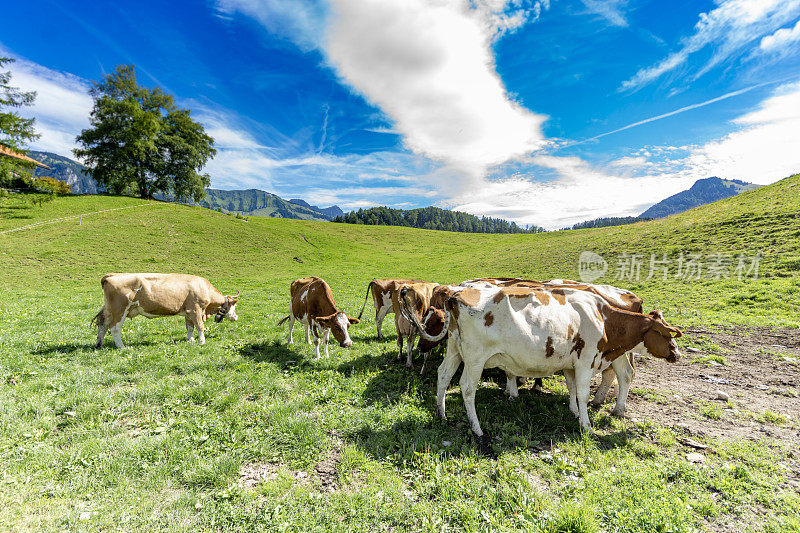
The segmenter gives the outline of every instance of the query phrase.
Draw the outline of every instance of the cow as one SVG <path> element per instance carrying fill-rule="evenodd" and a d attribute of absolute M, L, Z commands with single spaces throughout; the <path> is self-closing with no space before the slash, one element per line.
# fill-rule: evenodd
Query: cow
<path fill-rule="evenodd" d="M 225 318 L 235 322 L 238 318 L 235 310 L 240 296 L 227 296 L 218 291 L 206 278 L 192 275 L 172 273 L 168 274 L 152 273 L 112 273 L 101 277 L 101 284 L 104 294 L 104 305 L 91 321 L 98 329 L 96 348 L 102 348 L 106 333 L 110 330 L 116 347 L 124 348 L 121 334 L 124 320 L 141 315 L 147 318 L 180 315 L 185 317 L 188 341 L 194 341 L 194 328 L 198 329 L 198 340 L 200 345 L 205 343 L 204 325 L 207 318 L 213 315 L 216 322 L 220 322 Z"/>
<path fill-rule="evenodd" d="M 361 319 L 367 302 L 371 293 L 376 312 L 376 319 L 377 337 L 379 341 L 385 338 L 382 333 L 382 323 L 387 314 L 394 312 L 392 300 L 393 295 L 396 291 L 399 284 L 410 283 L 419 283 L 423 281 L 419 280 L 398 279 L 374 279 L 369 283 L 364 302 L 358 318 Z"/>
<path fill-rule="evenodd" d="M 630 291 L 609 285 L 599 285 L 563 279 L 555 279 L 544 282 L 519 278 L 500 277 L 502 278 L 481 278 L 462 282 L 461 286 L 470 286 L 477 287 L 491 285 L 503 287 L 557 288 L 562 287 L 588 291 L 600 296 L 612 305 L 621 309 L 639 313 L 643 313 L 643 300 Z M 597 408 L 604 403 L 611 386 L 616 376 L 615 368 L 609 368 L 602 372 L 602 380 L 590 405 Z M 630 375 L 630 379 L 626 378 L 622 381 L 629 383 L 635 374 L 635 364 L 634 351 L 642 351 L 638 347 L 625 355 L 629 363 L 620 362 L 616 368 L 624 370 L 626 375 Z M 626 410 L 626 403 L 629 388 L 620 385 L 617 396 L 616 404 L 612 413 L 617 416 L 623 416 Z M 506 389 L 512 399 L 518 395 L 516 381 L 508 380 Z M 542 385 L 542 378 L 535 378 L 534 389 L 539 390 Z M 439 319 L 433 318 L 434 322 Z"/>
<path fill-rule="evenodd" d="M 513 376 L 541 377 L 564 371 L 570 398 L 570 410 L 578 417 L 581 430 L 591 431 L 587 408 L 591 378 L 594 373 L 619 365 L 627 357 L 620 357 L 641 344 L 647 354 L 671 363 L 677 362 L 681 356 L 674 339 L 682 335 L 680 330 L 668 324 L 659 310 L 646 315 L 618 309 L 593 292 L 566 288 L 494 287 L 467 288 L 449 299 L 445 311 L 445 329 L 437 336 L 428 335 L 419 322 L 415 321 L 422 337 L 435 342 L 448 333 L 446 355 L 438 370 L 437 406 L 440 416 L 445 417 L 445 392 L 462 360 L 464 364 L 460 384 L 471 429 L 484 447 L 488 440 L 480 426 L 475 409 L 475 393 L 484 368 L 498 368 Z M 623 380 L 624 372 L 618 371 L 618 379 Z"/>
<path fill-rule="evenodd" d="M 392 295 L 392 303 L 395 316 L 395 323 L 397 334 L 398 360 L 402 360 L 403 342 L 407 338 L 406 353 L 406 368 L 413 369 L 413 355 L 414 341 L 417 334 L 417 330 L 408 314 L 413 314 L 419 321 L 428 310 L 433 292 L 439 284 L 426 282 L 396 284 L 395 291 Z M 400 303 L 401 297 L 408 305 L 401 308 Z"/>
<path fill-rule="evenodd" d="M 337 308 L 330 286 L 322 278 L 311 276 L 295 280 L 290 287 L 290 298 L 289 315 L 280 320 L 277 325 L 280 326 L 289 320 L 289 329 L 287 340 L 289 344 L 293 344 L 293 327 L 296 320 L 301 322 L 305 327 L 305 334 L 306 342 L 311 343 L 309 336 L 309 329 L 314 333 L 315 358 L 320 359 L 319 344 L 323 339 L 325 356 L 329 355 L 328 347 L 329 335 L 332 331 L 334 337 L 341 347 L 348 348 L 353 344 L 349 334 L 350 325 L 358 324 L 361 320 L 349 316 Z"/>

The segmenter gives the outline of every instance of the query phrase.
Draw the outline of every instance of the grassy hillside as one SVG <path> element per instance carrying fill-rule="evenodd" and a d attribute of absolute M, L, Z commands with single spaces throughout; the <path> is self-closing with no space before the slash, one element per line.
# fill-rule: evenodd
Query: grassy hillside
<path fill-rule="evenodd" d="M 341 307 L 356 315 L 372 277 L 404 276 L 451 282 L 484 275 L 519 275 L 532 278 L 577 277 L 577 257 L 585 249 L 601 254 L 612 265 L 607 281 L 636 290 L 648 308 L 661 307 L 670 321 L 680 325 L 745 323 L 755 325 L 800 327 L 800 175 L 778 183 L 666 219 L 618 227 L 527 235 L 485 235 L 263 218 L 240 219 L 201 208 L 107 196 L 64 197 L 38 205 L 21 196 L 0 198 L 0 451 L 0 529 L 33 530 L 91 529 L 272 530 L 480 529 L 556 531 L 687 531 L 718 528 L 730 522 L 753 528 L 798 526 L 800 499 L 787 488 L 789 452 L 766 437 L 760 444 L 698 436 L 716 452 L 702 466 L 685 462 L 677 429 L 638 419 L 616 420 L 604 410 L 591 413 L 599 438 L 582 437 L 567 406 L 563 380 L 548 380 L 546 395 L 525 394 L 512 404 L 490 380 L 478 395 L 478 411 L 485 428 L 497 437 L 498 460 L 475 455 L 457 386 L 448 394 L 449 426 L 433 416 L 434 371 L 423 379 L 394 362 L 394 341 L 377 342 L 371 317 L 351 330 L 355 345 L 351 351 L 332 346 L 330 358 L 314 362 L 297 329 L 295 345 L 286 347 L 275 324 L 287 311 L 289 281 L 311 273 L 327 278 Z M 111 271 L 179 271 L 204 275 L 224 292 L 242 292 L 238 323 L 210 324 L 207 345 L 186 344 L 183 319 L 135 320 L 125 325 L 126 350 L 91 350 L 95 335 L 87 323 L 102 304 L 99 276 Z M 761 280 L 614 280 L 616 255 L 710 252 L 762 254 Z M 263 474 L 264 481 L 253 489 L 240 486 L 242 469 Z M 319 491 L 317 478 L 336 484 L 335 492 Z"/>

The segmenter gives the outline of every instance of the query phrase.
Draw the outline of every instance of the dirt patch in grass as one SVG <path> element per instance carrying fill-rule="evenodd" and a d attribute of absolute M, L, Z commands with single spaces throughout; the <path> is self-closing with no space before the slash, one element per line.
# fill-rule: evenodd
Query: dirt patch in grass
<path fill-rule="evenodd" d="M 319 487 L 322 492 L 335 492 L 339 489 L 337 475 L 337 467 L 341 460 L 341 452 L 339 448 L 334 448 L 326 458 L 315 465 L 314 470 L 319 482 Z"/>
<path fill-rule="evenodd" d="M 683 327 L 685 338 L 700 347 L 695 351 L 683 350 L 685 356 L 674 365 L 648 357 L 637 356 L 636 372 L 633 387 L 656 391 L 666 402 L 652 402 L 648 395 L 630 394 L 627 416 L 652 420 L 663 426 L 676 428 L 690 434 L 757 441 L 768 437 L 800 450 L 800 435 L 797 430 L 800 419 L 800 367 L 796 361 L 800 361 L 800 330 L 737 326 L 695 327 Z M 718 348 L 725 352 L 726 365 L 710 365 L 695 361 L 712 354 Z M 708 417 L 701 414 L 709 406 L 719 406 L 720 417 Z"/>
<path fill-rule="evenodd" d="M 254 488 L 263 483 L 271 481 L 277 478 L 279 468 L 277 464 L 269 462 L 260 462 L 245 465 L 240 469 L 238 483 L 242 488 Z"/>

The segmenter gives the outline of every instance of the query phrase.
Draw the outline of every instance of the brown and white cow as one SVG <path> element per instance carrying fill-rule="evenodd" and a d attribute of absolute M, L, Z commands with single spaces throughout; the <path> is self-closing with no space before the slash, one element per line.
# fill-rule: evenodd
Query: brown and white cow
<path fill-rule="evenodd" d="M 480 278 L 463 282 L 462 286 L 480 287 L 488 284 L 503 287 L 556 288 L 569 288 L 591 292 L 601 297 L 610 304 L 620 309 L 639 313 L 643 313 L 643 300 L 630 291 L 609 285 L 592 284 L 563 279 L 555 279 L 544 282 L 519 278 Z M 619 386 L 616 403 L 613 413 L 618 416 L 624 415 L 630 383 L 635 374 L 635 366 L 634 351 L 642 351 L 644 347 L 637 347 L 626 355 L 628 364 L 621 362 L 615 367 L 625 373 L 624 379 L 618 380 Z M 608 368 L 602 372 L 602 380 L 591 403 L 595 407 L 603 404 L 616 376 L 615 368 Z M 508 379 L 506 390 L 513 399 L 518 393 L 516 380 Z M 534 389 L 540 388 L 542 384 L 541 378 L 535 378 Z M 434 322 L 439 319 L 434 317 Z"/>
<path fill-rule="evenodd" d="M 392 303 L 395 316 L 395 324 L 397 332 L 398 360 L 402 360 L 403 341 L 407 339 L 406 352 L 406 368 L 413 369 L 413 355 L 414 341 L 418 333 L 409 315 L 413 314 L 419 322 L 428 310 L 433 292 L 439 284 L 427 282 L 397 284 L 396 289 L 392 296 Z M 404 300 L 407 305 L 401 308 L 400 299 Z"/>
<path fill-rule="evenodd" d="M 398 285 L 409 283 L 418 283 L 422 280 L 398 279 L 374 279 L 369 283 L 365 300 L 358 318 L 361 319 L 367 302 L 370 295 L 372 296 L 376 312 L 376 324 L 378 341 L 385 338 L 382 333 L 382 323 L 387 314 L 394 312 L 392 299 L 397 290 Z"/>
<path fill-rule="evenodd" d="M 445 418 L 445 391 L 462 360 L 464 365 L 460 383 L 472 431 L 479 437 L 484 436 L 475 409 L 475 392 L 484 368 L 500 368 L 510 375 L 530 377 L 550 376 L 559 371 L 564 371 L 570 396 L 570 409 L 579 418 L 581 430 L 590 431 L 587 407 L 591 379 L 594 373 L 620 364 L 627 352 L 642 343 L 647 354 L 674 363 L 681 357 L 673 338 L 681 336 L 681 331 L 667 324 L 659 310 L 646 315 L 618 309 L 599 296 L 587 291 L 564 288 L 551 289 L 543 288 L 485 286 L 480 288 L 467 288 L 449 299 L 445 313 L 446 329 L 436 337 L 421 331 L 420 335 L 434 341 L 448 333 L 446 356 L 438 369 L 437 406 L 441 416 Z"/>
<path fill-rule="evenodd" d="M 287 340 L 289 344 L 293 343 L 293 327 L 296 320 L 301 322 L 305 327 L 305 334 L 306 340 L 310 345 L 309 328 L 314 334 L 315 358 L 320 358 L 319 346 L 320 340 L 323 339 L 325 356 L 329 356 L 328 347 L 329 335 L 332 331 L 334 337 L 341 347 L 348 348 L 353 344 L 349 334 L 350 324 L 359 324 L 359 319 L 349 317 L 337 308 L 332 292 L 328 284 L 322 278 L 312 276 L 295 280 L 290 287 L 290 314 L 278 322 L 278 326 L 289 320 L 289 330 Z"/>
<path fill-rule="evenodd" d="M 214 314 L 216 322 L 220 322 L 225 318 L 235 322 L 238 318 L 235 311 L 239 296 L 225 296 L 203 277 L 185 274 L 133 273 L 113 273 L 105 275 L 100 281 L 104 292 L 104 305 L 91 322 L 99 327 L 96 348 L 102 347 L 106 332 L 110 330 L 115 344 L 117 348 L 124 348 L 121 336 L 122 327 L 126 318 L 133 318 L 139 315 L 149 318 L 180 315 L 185 317 L 188 341 L 194 341 L 193 328 L 198 330 L 199 344 L 205 344 L 204 324 L 206 319 Z"/>

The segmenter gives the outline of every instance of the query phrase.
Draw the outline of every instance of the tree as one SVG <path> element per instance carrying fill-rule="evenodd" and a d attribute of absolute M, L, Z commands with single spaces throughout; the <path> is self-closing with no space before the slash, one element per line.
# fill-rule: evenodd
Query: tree
<path fill-rule="evenodd" d="M 151 198 L 157 193 L 169 195 L 180 201 L 192 199 L 197 202 L 205 196 L 205 188 L 211 183 L 208 175 L 198 173 L 216 152 L 213 139 L 207 134 L 201 124 L 192 120 L 190 111 L 176 107 L 172 96 L 159 89 L 140 86 L 137 82 L 134 65 L 121 65 L 111 74 L 96 82 L 90 92 L 94 102 L 89 128 L 82 131 L 76 140 L 83 147 L 74 150 L 75 155 L 83 160 L 93 179 L 115 194 L 137 194 L 143 198 Z"/>
<path fill-rule="evenodd" d="M 25 119 L 19 115 L 18 109 L 32 105 L 36 96 L 36 92 L 26 92 L 10 85 L 12 75 L 10 71 L 0 72 L 0 144 L 17 151 L 24 151 L 25 144 L 38 138 L 40 136 L 34 131 L 34 118 Z M 0 157 L 0 183 L 7 183 L 17 177 L 21 178 L 29 176 L 31 164 L 23 161 L 7 157 Z M 6 64 L 14 62 L 13 58 L 0 57 L 0 70 Z"/>

